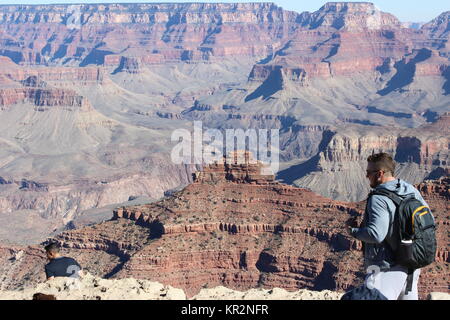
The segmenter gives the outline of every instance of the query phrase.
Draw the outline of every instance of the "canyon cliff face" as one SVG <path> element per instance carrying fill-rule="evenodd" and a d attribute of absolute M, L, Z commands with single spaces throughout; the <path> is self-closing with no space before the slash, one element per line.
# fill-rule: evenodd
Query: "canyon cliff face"
<path fill-rule="evenodd" d="M 450 11 L 446 11 L 428 23 L 422 26 L 421 30 L 433 41 L 433 45 L 438 48 L 442 52 L 443 56 L 450 57 L 450 44 L 448 40 L 450 36 L 449 27 L 448 28 L 450 17 Z"/>
<path fill-rule="evenodd" d="M 386 152 L 393 155 L 394 159 L 397 163 L 396 176 L 414 184 L 419 183 L 426 179 L 436 179 L 446 175 L 449 167 L 449 138 L 450 116 L 447 112 L 439 118 L 435 123 L 422 126 L 416 130 L 409 129 L 403 130 L 374 127 L 367 129 L 361 126 L 357 126 L 343 130 L 328 130 L 323 135 L 320 149 L 316 155 L 306 162 L 284 170 L 279 173 L 278 178 L 301 187 L 307 187 L 316 192 L 334 199 L 358 201 L 364 200 L 370 189 L 365 173 L 368 155 L 380 152 Z"/>
<path fill-rule="evenodd" d="M 299 14 L 283 10 L 271 3 L 199 4 L 163 4 L 149 4 L 103 4 L 36 6 L 13 6 L 2 6 L 2 18 L 0 22 L 6 33 L 16 35 L 27 27 L 34 27 L 33 32 L 25 32 L 23 43 L 15 42 L 11 36 L 2 49 L 2 53 L 9 56 L 17 63 L 46 64 L 80 64 L 81 66 L 93 63 L 108 64 L 127 63 L 121 57 L 138 54 L 140 62 L 151 63 L 197 59 L 207 59 L 211 56 L 218 57 L 248 55 L 257 56 L 267 54 L 272 44 L 286 37 L 290 29 L 294 28 Z M 24 29 L 17 29 L 14 25 L 21 25 Z"/>
<path fill-rule="evenodd" d="M 344 2 L 331 2 L 325 4 L 320 10 L 312 14 L 310 23 L 313 28 L 323 27 L 327 28 L 331 27 L 336 29 L 355 30 L 363 30 L 365 29 L 374 30 L 396 28 L 400 27 L 400 22 L 396 17 L 388 13 L 382 12 L 373 4 L 369 2 L 354 3 Z"/>
<path fill-rule="evenodd" d="M 345 220 L 356 216 L 360 223 L 365 203 L 348 203 L 329 200 L 308 190 L 281 184 L 273 180 L 273 176 L 260 175 L 261 166 L 231 162 L 212 164 L 195 175 L 194 182 L 184 189 L 160 201 L 146 205 L 117 208 L 112 220 L 87 227 L 62 233 L 54 238 L 64 249 L 64 253 L 76 258 L 89 272 L 102 277 L 148 279 L 184 289 L 188 296 L 195 295 L 202 288 L 221 285 L 238 290 L 260 287 L 267 288 L 278 287 L 293 291 L 303 288 L 322 290 L 344 291 L 361 283 L 363 277 L 361 243 L 347 235 L 344 230 Z M 449 177 L 436 181 L 419 184 L 418 188 L 429 203 L 437 221 L 438 248 L 436 262 L 423 270 L 419 287 L 422 299 L 432 291 L 448 292 L 448 238 L 446 234 L 448 227 Z M 32 285 L 41 279 L 37 269 L 43 266 L 43 252 L 34 247 L 22 248 L 2 248 L 4 253 L 1 265 L 3 290 Z M 18 268 L 23 269 L 19 275 L 13 271 Z M 29 263 L 33 258 L 37 263 Z"/>
<path fill-rule="evenodd" d="M 170 154 L 158 150 L 158 145 L 167 143 L 155 141 L 156 131 L 140 129 L 107 116 L 98 110 L 98 103 L 85 95 L 82 90 L 92 91 L 92 88 L 114 88 L 102 69 L 97 67 L 73 68 L 58 67 L 54 68 L 28 68 L 15 65 L 9 58 L 3 57 L 0 62 L 4 67 L 0 72 L 4 80 L 0 89 L 0 110 L 2 117 L 0 162 L 2 181 L 0 185 L 0 210 L 5 230 L 16 230 L 23 221 L 19 216 L 15 222 L 14 215 L 21 216 L 24 210 L 30 213 L 30 223 L 41 223 L 47 225 L 46 230 L 60 230 L 88 210 L 126 201 L 131 197 L 145 197 L 157 199 L 163 196 L 165 191 L 190 183 L 194 166 L 174 165 L 170 160 Z M 0 232 L 0 239 L 12 242 L 24 243 L 19 237 L 29 238 L 26 233 L 16 232 L 10 236 L 5 232 Z M 39 232 L 40 226 L 35 224 L 36 236 L 46 238 Z M 32 217 L 37 216 L 49 221 L 48 223 Z"/>

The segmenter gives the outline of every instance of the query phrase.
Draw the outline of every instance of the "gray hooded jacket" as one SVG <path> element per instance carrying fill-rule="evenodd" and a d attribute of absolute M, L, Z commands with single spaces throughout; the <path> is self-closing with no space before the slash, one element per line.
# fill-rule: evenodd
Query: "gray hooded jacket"
<path fill-rule="evenodd" d="M 377 265 L 382 270 L 390 269 L 394 264 L 395 259 L 390 248 L 383 243 L 384 240 L 388 241 L 393 239 L 392 230 L 390 227 L 393 223 L 394 216 L 396 209 L 395 203 L 386 196 L 378 195 L 373 195 L 368 201 L 364 221 L 364 226 L 361 228 L 352 228 L 352 235 L 356 238 L 364 242 L 364 264 L 366 268 L 372 265 Z M 383 188 L 394 192 L 401 196 L 412 195 L 424 205 L 428 206 L 418 190 L 412 185 L 400 179 L 397 179 L 377 186 L 375 190 Z"/>

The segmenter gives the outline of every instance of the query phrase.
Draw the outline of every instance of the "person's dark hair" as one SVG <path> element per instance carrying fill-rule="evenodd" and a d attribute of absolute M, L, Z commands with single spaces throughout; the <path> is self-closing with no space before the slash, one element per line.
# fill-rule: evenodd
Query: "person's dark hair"
<path fill-rule="evenodd" d="M 386 173 L 390 173 L 392 177 L 393 175 L 394 177 L 396 164 L 391 155 L 390 155 L 386 153 L 377 153 L 379 154 L 374 154 L 368 157 L 367 161 L 374 164 L 376 169 L 377 170 L 381 170 L 385 172 Z"/>
<path fill-rule="evenodd" d="M 51 243 L 46 246 L 45 247 L 45 251 L 51 253 L 59 253 L 59 246 L 55 243 Z"/>

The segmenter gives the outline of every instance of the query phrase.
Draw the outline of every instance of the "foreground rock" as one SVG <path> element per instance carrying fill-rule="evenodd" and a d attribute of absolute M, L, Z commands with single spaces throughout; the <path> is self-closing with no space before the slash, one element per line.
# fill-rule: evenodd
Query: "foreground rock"
<path fill-rule="evenodd" d="M 103 279 L 87 274 L 81 281 L 69 278 L 56 278 L 50 281 L 38 284 L 37 286 L 28 288 L 21 291 L 6 291 L 0 292 L 0 300 L 31 300 L 35 293 L 41 293 L 55 296 L 57 300 L 183 300 L 187 298 L 182 290 L 160 284 L 160 283 L 142 280 L 131 279 L 111 280 Z"/>
<path fill-rule="evenodd" d="M 429 300 L 450 300 L 450 294 L 446 293 L 437 292 L 433 292 L 429 294 L 428 299 Z"/>
<path fill-rule="evenodd" d="M 155 282 L 130 278 L 115 280 L 110 280 L 104 279 L 88 274 L 80 280 L 68 278 L 56 278 L 50 281 L 38 284 L 37 286 L 24 289 L 20 291 L 0 291 L 0 300 L 32 300 L 36 294 L 46 299 L 43 300 L 88 300 L 187 300 L 186 295 L 182 289 L 175 288 Z M 291 292 L 278 288 L 268 289 L 256 288 L 245 291 L 237 291 L 221 286 L 218 287 L 202 289 L 199 293 L 191 298 L 193 300 L 340 300 L 344 292 L 336 292 L 328 290 L 318 291 L 314 291 L 303 289 L 297 291 Z M 450 300 L 450 293 L 433 292 L 428 295 L 428 300 Z"/>
<path fill-rule="evenodd" d="M 247 291 L 237 291 L 220 286 L 219 287 L 208 289 L 202 289 L 197 295 L 192 298 L 194 300 L 339 300 L 344 293 L 335 292 L 327 290 L 319 291 L 314 291 L 303 289 L 297 291 L 291 292 L 283 289 L 277 288 L 266 290 L 268 289 L 251 289 Z"/>
<path fill-rule="evenodd" d="M 21 291 L 0 291 L 0 300 L 31 300 L 34 294 L 38 293 L 55 296 L 57 300 L 185 300 L 186 296 L 183 290 L 155 282 L 130 278 L 117 280 L 108 280 L 100 278 L 87 274 L 81 281 L 69 278 L 56 278 L 52 280 Z M 226 299 L 245 300 L 338 300 L 342 294 L 329 291 L 317 292 L 305 290 L 300 290 L 296 292 L 288 292 L 285 290 L 276 288 L 271 290 L 258 289 L 254 289 L 244 292 L 235 291 L 224 287 L 216 287 L 218 288 L 206 289 L 201 290 L 199 294 L 193 297 L 194 300 L 222 300 Z"/>

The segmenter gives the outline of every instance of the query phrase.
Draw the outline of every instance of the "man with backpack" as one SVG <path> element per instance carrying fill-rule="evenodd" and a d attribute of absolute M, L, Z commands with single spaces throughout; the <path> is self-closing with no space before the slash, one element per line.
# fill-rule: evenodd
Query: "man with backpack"
<path fill-rule="evenodd" d="M 363 222 L 358 229 L 352 222 L 348 222 L 347 229 L 350 235 L 363 242 L 364 264 L 368 274 L 363 287 L 346 294 L 342 299 L 376 299 L 399 300 L 418 300 L 418 292 L 417 288 L 420 272 L 420 268 L 433 262 L 436 250 L 435 223 L 429 207 L 416 188 L 403 180 L 394 178 L 395 163 L 391 156 L 385 153 L 380 153 L 369 156 L 366 175 L 370 182 L 370 187 L 374 189 L 368 196 Z"/>

